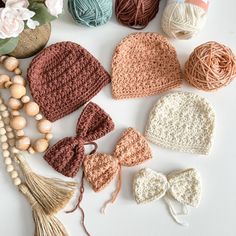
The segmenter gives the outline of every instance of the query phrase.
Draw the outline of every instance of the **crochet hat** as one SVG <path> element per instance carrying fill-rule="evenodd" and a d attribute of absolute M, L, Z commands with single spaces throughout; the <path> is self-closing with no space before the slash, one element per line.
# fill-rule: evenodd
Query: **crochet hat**
<path fill-rule="evenodd" d="M 31 93 L 35 101 L 39 105 L 42 112 L 48 120 L 53 121 L 57 120 L 69 114 L 77 109 L 88 101 L 93 97 L 106 85 L 110 82 L 110 77 L 109 75 L 98 61 L 86 50 L 76 43 L 70 42 L 61 42 L 50 46 L 42 51 L 40 54 L 33 59 L 28 70 L 28 77 Z"/>
<path fill-rule="evenodd" d="M 207 155 L 212 145 L 212 141 L 215 127 L 215 115 L 213 110 L 207 100 L 195 94 L 184 92 L 176 92 L 163 97 L 159 100 L 150 113 L 149 120 L 146 129 L 146 133 L 145 135 L 148 140 L 161 146 L 179 151 L 194 153 L 198 154 Z"/>
<path fill-rule="evenodd" d="M 114 99 L 123 99 L 128 98 L 143 97 L 158 94 L 181 85 L 181 71 L 179 61 L 178 61 L 175 49 L 166 38 L 156 33 L 136 33 L 130 35 L 122 40 L 120 44 L 117 47 L 114 54 L 112 64 L 112 91 Z"/>

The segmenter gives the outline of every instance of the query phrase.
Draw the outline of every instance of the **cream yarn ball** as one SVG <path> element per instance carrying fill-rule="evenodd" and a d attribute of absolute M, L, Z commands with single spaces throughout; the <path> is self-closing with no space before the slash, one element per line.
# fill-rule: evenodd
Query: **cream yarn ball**
<path fill-rule="evenodd" d="M 205 24 L 207 17 L 207 11 L 209 0 L 169 0 L 163 14 L 161 22 L 162 27 L 164 32 L 169 36 L 173 38 L 182 39 L 189 39 L 193 37 L 198 34 Z"/>

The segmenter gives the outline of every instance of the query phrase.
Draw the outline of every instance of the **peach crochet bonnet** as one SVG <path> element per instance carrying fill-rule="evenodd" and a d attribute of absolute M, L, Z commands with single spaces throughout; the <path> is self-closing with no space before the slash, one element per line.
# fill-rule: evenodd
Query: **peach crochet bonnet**
<path fill-rule="evenodd" d="M 156 33 L 145 33 L 135 33 L 128 36 L 121 41 L 121 43 L 117 46 L 113 56 L 112 65 L 112 94 L 115 99 L 125 99 L 130 98 L 143 97 L 158 94 L 180 86 L 181 84 L 181 71 L 179 61 L 178 61 L 175 48 L 169 43 L 168 39 L 161 35 Z"/>

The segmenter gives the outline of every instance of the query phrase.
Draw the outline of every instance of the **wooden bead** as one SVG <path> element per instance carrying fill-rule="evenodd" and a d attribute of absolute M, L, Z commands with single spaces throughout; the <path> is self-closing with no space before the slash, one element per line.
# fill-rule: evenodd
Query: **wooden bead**
<path fill-rule="evenodd" d="M 24 136 L 20 138 L 16 141 L 16 146 L 19 150 L 24 151 L 28 149 L 30 145 L 30 141 L 29 137 L 25 136 Z"/>
<path fill-rule="evenodd" d="M 2 117 L 4 118 L 9 117 L 10 114 L 7 110 L 2 112 Z"/>
<path fill-rule="evenodd" d="M 36 140 L 33 146 L 33 147 L 35 151 L 40 153 L 46 151 L 49 145 L 47 140 L 45 139 L 40 139 Z"/>
<path fill-rule="evenodd" d="M 7 137 L 8 136 L 4 135 L 0 137 L 2 143 L 3 143 L 7 141 Z"/>
<path fill-rule="evenodd" d="M 11 158 L 7 157 L 4 162 L 5 162 L 6 165 L 8 165 L 12 164 L 12 162 Z"/>
<path fill-rule="evenodd" d="M 18 75 L 22 74 L 22 72 L 20 68 L 16 68 L 14 71 L 15 74 Z"/>
<path fill-rule="evenodd" d="M 1 97 L 0 99 L 0 104 L 4 103 L 3 102 L 3 99 Z"/>
<path fill-rule="evenodd" d="M 5 143 L 2 143 L 2 150 L 6 150 L 10 147 L 9 146 L 7 142 L 3 142 Z"/>
<path fill-rule="evenodd" d="M 11 178 L 14 179 L 18 177 L 18 172 L 16 171 L 12 171 L 11 174 Z"/>
<path fill-rule="evenodd" d="M 0 107 L 0 111 L 4 111 L 8 108 L 3 104 L 1 104 Z"/>
<path fill-rule="evenodd" d="M 26 88 L 22 85 L 17 84 L 13 84 L 10 88 L 11 96 L 15 98 L 19 99 L 25 95 L 26 93 Z"/>
<path fill-rule="evenodd" d="M 7 117 L 3 119 L 5 124 L 6 125 L 10 124 L 10 119 L 11 118 Z"/>
<path fill-rule="evenodd" d="M 50 133 L 49 133 L 45 135 L 45 137 L 47 140 L 51 140 L 53 137 L 54 136 Z"/>
<path fill-rule="evenodd" d="M 35 153 L 35 149 L 34 151 L 33 147 L 29 147 L 28 151 L 30 155 L 31 154 L 34 154 Z"/>
<path fill-rule="evenodd" d="M 1 119 L 0 124 L 0 128 L 4 127 L 4 123 Z"/>
<path fill-rule="evenodd" d="M 51 131 L 52 127 L 52 125 L 50 121 L 43 119 L 44 120 L 40 120 L 37 124 L 38 131 L 43 134 L 49 133 Z"/>
<path fill-rule="evenodd" d="M 8 157 L 10 156 L 10 152 L 8 150 L 4 150 L 2 153 L 3 157 L 7 158 Z"/>
<path fill-rule="evenodd" d="M 37 103 L 33 102 L 28 102 L 30 103 L 26 103 L 24 106 L 24 109 L 27 115 L 32 116 L 34 116 L 38 114 L 39 112 L 39 107 Z"/>
<path fill-rule="evenodd" d="M 43 119 L 43 118 L 42 114 L 37 114 L 35 117 L 36 120 L 38 121 L 42 119 Z"/>
<path fill-rule="evenodd" d="M 14 179 L 14 184 L 15 186 L 19 186 L 21 183 L 21 179 L 17 177 L 17 178 Z"/>
<path fill-rule="evenodd" d="M 12 72 L 17 68 L 18 68 L 19 64 L 19 60 L 14 57 L 10 57 L 6 58 L 3 62 L 4 67 L 9 71 L 13 71 Z"/>
<path fill-rule="evenodd" d="M 10 120 L 10 125 L 13 129 L 18 130 L 19 130 L 23 129 L 26 125 L 26 119 L 24 117 L 20 116 L 15 116 L 14 118 L 13 116 Z"/>
<path fill-rule="evenodd" d="M 9 56 L 4 55 L 0 57 L 0 62 L 3 63 L 3 61 Z"/>
<path fill-rule="evenodd" d="M 14 110 L 18 110 L 22 108 L 22 104 L 21 101 L 15 98 L 9 98 L 8 103 L 7 103 L 9 108 L 13 109 Z"/>
<path fill-rule="evenodd" d="M 28 103 L 30 101 L 30 97 L 26 95 L 22 97 L 21 100 L 23 103 Z"/>
<path fill-rule="evenodd" d="M 8 125 L 5 127 L 7 132 L 11 132 L 12 130 L 12 128 Z"/>
<path fill-rule="evenodd" d="M 16 110 L 14 110 L 11 112 L 12 116 L 19 116 L 20 114 L 20 112 Z"/>
<path fill-rule="evenodd" d="M 13 83 L 11 81 L 7 81 L 4 85 L 5 88 L 9 88 Z"/>
<path fill-rule="evenodd" d="M 5 128 L 0 128 L 0 135 L 2 135 L 6 134 L 6 132 Z"/>
<path fill-rule="evenodd" d="M 15 84 L 19 84 L 25 86 L 26 84 L 26 82 L 24 78 L 20 75 L 16 75 L 12 78 L 12 82 Z"/>
<path fill-rule="evenodd" d="M 11 148 L 11 152 L 15 154 L 19 153 L 19 150 L 15 147 L 14 146 Z"/>
<path fill-rule="evenodd" d="M 7 169 L 6 167 L 7 172 L 12 172 L 14 170 L 14 166 L 10 164 L 11 165 L 7 165 Z"/>
<path fill-rule="evenodd" d="M 8 142 L 8 144 L 12 147 L 16 146 L 15 145 L 15 140 L 14 139 L 10 139 Z"/>
<path fill-rule="evenodd" d="M 5 83 L 10 81 L 10 77 L 7 75 L 2 74 L 1 76 L 0 74 L 0 88 L 5 88 Z"/>
<path fill-rule="evenodd" d="M 15 136 L 13 132 L 9 132 L 8 131 L 7 136 L 9 139 L 13 139 Z"/>
<path fill-rule="evenodd" d="M 16 132 L 16 136 L 20 137 L 23 136 L 24 136 L 24 130 L 17 130 Z"/>

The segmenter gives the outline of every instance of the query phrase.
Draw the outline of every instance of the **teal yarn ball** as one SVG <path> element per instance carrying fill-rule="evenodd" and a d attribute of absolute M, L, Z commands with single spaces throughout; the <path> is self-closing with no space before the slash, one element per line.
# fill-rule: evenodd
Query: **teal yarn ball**
<path fill-rule="evenodd" d="M 76 22 L 86 26 L 93 27 L 99 26 L 104 24 L 108 22 L 112 15 L 112 0 L 68 0 L 68 7 L 69 11 L 73 18 Z"/>

